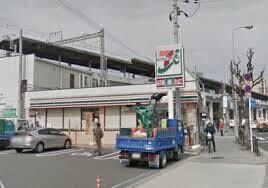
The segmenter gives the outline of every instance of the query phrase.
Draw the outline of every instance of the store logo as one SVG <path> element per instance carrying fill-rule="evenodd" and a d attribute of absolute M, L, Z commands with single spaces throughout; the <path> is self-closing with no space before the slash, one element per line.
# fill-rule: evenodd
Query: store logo
<path fill-rule="evenodd" d="M 159 52 L 159 56 L 162 57 L 164 56 L 163 66 L 162 67 L 158 67 L 157 71 L 159 74 L 163 74 L 167 72 L 172 66 L 180 63 L 181 61 L 181 53 L 180 49 L 175 49 L 177 50 L 167 50 L 161 51 Z"/>

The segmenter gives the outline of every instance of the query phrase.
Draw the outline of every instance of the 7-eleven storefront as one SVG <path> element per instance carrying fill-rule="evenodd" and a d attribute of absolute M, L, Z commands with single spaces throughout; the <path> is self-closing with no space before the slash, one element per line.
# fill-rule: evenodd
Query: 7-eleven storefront
<path fill-rule="evenodd" d="M 162 89 L 160 90 L 156 88 L 154 84 L 149 85 L 138 85 L 113 87 L 93 88 L 58 90 L 28 92 L 26 95 L 26 117 L 30 118 L 33 121 L 38 121 L 42 127 L 51 127 L 65 131 L 72 136 L 74 144 L 91 145 L 94 143 L 92 131 L 96 124 L 96 121 L 100 123 L 104 131 L 103 144 L 115 144 L 115 139 L 120 128 L 131 128 L 136 127 L 137 120 L 136 118 L 135 107 L 136 103 L 148 104 L 152 94 L 157 93 L 166 93 L 167 91 Z M 198 92 L 194 91 L 184 91 L 182 94 L 183 107 L 182 111 L 186 124 L 193 124 L 197 125 L 198 120 L 195 116 L 199 98 Z M 166 99 L 163 99 L 163 103 L 165 104 Z"/>

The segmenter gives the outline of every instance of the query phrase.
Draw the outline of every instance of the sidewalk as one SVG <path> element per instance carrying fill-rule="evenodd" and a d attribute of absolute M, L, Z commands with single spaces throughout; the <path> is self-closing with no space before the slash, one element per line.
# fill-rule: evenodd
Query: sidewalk
<path fill-rule="evenodd" d="M 234 143 L 234 136 L 228 134 L 227 136 L 223 137 L 216 136 L 216 148 L 217 152 L 215 153 L 208 154 L 206 150 L 199 156 L 192 157 L 187 160 L 180 163 L 174 168 L 167 170 L 162 169 L 161 174 L 143 182 L 137 187 L 142 188 L 151 188 L 149 187 L 160 188 L 166 187 L 173 188 L 183 187 L 192 188 L 243 188 L 268 188 L 268 168 L 267 164 L 268 160 L 262 157 L 258 157 L 252 153 L 240 147 L 238 144 Z"/>

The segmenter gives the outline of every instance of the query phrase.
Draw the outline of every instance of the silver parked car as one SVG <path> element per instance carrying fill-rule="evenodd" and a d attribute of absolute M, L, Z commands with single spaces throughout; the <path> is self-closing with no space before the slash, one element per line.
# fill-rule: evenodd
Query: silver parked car
<path fill-rule="evenodd" d="M 65 134 L 58 130 L 51 128 L 35 128 L 31 129 L 27 129 L 16 132 L 14 134 L 11 139 L 11 147 L 15 149 L 18 153 L 22 152 L 25 149 L 32 149 L 36 152 L 40 153 L 44 151 L 44 149 L 53 148 L 63 148 L 67 149 L 71 148 L 72 145 L 71 138 Z"/>

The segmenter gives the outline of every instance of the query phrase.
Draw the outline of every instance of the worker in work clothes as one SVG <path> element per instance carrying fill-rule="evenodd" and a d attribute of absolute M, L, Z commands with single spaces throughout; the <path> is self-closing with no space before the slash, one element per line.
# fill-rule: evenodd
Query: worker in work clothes
<path fill-rule="evenodd" d="M 97 146 L 97 150 L 96 148 L 95 153 L 98 153 L 99 157 L 101 154 L 101 149 L 102 145 L 101 140 L 103 137 L 103 131 L 100 126 L 100 123 L 97 123 L 97 126 L 93 131 L 95 138 L 95 139 Z"/>

